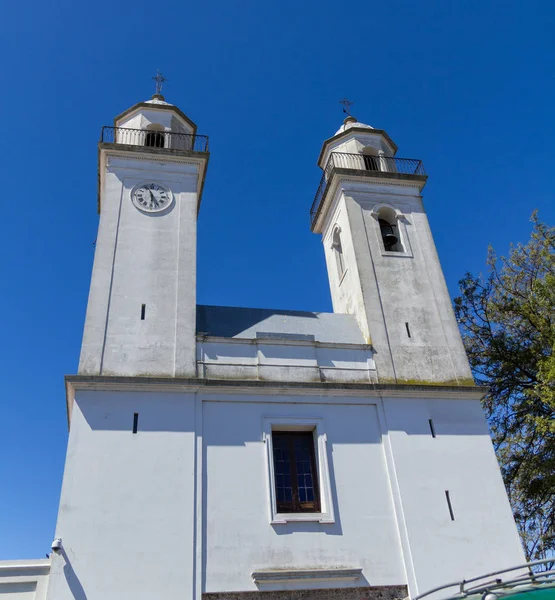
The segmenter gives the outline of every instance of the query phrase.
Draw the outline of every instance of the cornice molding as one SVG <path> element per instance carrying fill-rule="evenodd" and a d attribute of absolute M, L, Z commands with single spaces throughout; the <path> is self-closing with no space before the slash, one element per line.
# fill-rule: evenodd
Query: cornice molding
<path fill-rule="evenodd" d="M 269 396 L 279 396 L 284 400 L 289 396 L 319 397 L 319 402 L 327 402 L 326 398 L 330 398 L 335 402 L 338 396 L 361 399 L 406 398 L 429 398 L 479 400 L 487 393 L 487 388 L 475 386 L 461 386 L 445 384 L 361 383 L 309 382 L 283 382 L 259 380 L 234 380 L 170 377 L 133 377 L 98 375 L 67 375 L 65 379 L 68 422 L 70 421 L 75 392 L 83 390 L 96 391 L 170 392 L 193 393 L 203 392 L 208 394 L 241 395 L 248 401 L 248 397 L 263 394 Z"/>
<path fill-rule="evenodd" d="M 351 191 L 342 184 L 349 183 L 360 185 L 362 179 L 366 185 L 385 185 L 389 187 L 398 187 L 418 189 L 420 198 L 420 193 L 426 182 L 428 176 L 411 175 L 413 176 L 405 175 L 402 180 L 398 174 L 391 173 L 386 177 L 376 177 L 369 175 L 369 171 L 360 171 L 358 175 L 353 175 L 353 170 L 347 169 L 333 169 L 331 178 L 328 182 L 321 200 L 317 217 L 312 225 L 311 230 L 315 233 L 322 233 L 327 215 L 332 204 L 336 194 L 340 188 L 344 191 Z M 356 193 L 381 194 L 385 194 L 386 192 L 376 192 L 357 189 Z"/>

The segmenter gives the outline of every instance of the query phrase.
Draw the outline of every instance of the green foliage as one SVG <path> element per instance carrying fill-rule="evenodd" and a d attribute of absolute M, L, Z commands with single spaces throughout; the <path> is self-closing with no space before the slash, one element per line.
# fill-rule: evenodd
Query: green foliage
<path fill-rule="evenodd" d="M 489 391 L 484 400 L 494 443 L 515 517 L 529 560 L 549 559 L 555 555 L 555 239 L 555 229 L 540 222 L 535 212 L 532 216 L 533 232 L 527 245 L 511 246 L 509 256 L 498 258 L 490 247 L 488 259 L 489 273 L 487 277 L 468 274 L 459 282 L 461 294 L 455 301 L 455 310 L 471 365 L 477 382 L 489 386 Z"/>

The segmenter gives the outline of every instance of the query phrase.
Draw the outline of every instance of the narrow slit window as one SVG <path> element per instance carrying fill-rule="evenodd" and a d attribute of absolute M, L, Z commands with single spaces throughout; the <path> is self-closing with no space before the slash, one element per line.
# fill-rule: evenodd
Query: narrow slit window
<path fill-rule="evenodd" d="M 408 322 L 405 322 L 406 330 L 408 337 L 411 338 L 411 334 L 409 324 Z"/>
<path fill-rule="evenodd" d="M 141 307 L 141 320 L 145 320 L 146 310 L 146 304 L 142 304 Z"/>
<path fill-rule="evenodd" d="M 272 439 L 277 513 L 286 513 L 319 512 L 320 508 L 319 486 L 316 462 L 313 431 L 273 431 Z"/>
<path fill-rule="evenodd" d="M 138 413 L 134 413 L 133 418 L 133 424 L 132 433 L 135 434 L 137 433 L 138 429 Z"/>
<path fill-rule="evenodd" d="M 455 522 L 455 518 L 452 504 L 450 496 L 450 492 L 446 489 L 445 493 L 449 512 L 451 520 Z"/>
<path fill-rule="evenodd" d="M 432 419 L 429 419 L 429 425 L 431 434 L 434 439 L 436 436 L 436 434 L 434 424 Z"/>

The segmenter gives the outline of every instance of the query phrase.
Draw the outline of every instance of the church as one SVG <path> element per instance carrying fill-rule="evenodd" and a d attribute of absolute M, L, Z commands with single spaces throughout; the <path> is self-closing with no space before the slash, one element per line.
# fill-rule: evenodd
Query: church
<path fill-rule="evenodd" d="M 197 219 L 211 209 L 208 201 L 200 208 L 209 157 L 208 137 L 198 134 L 196 124 L 158 91 L 151 99 L 128 108 L 103 128 L 98 148 L 98 210 L 100 218 L 78 373 L 66 377 L 69 438 L 53 551 L 47 559 L 0 562 L 0 590 L 3 600 L 396 600 L 415 597 L 439 585 L 526 562 L 481 407 L 482 390 L 474 384 L 421 197 L 427 176 L 421 160 L 397 158 L 397 145 L 385 131 L 362 123 L 350 115 L 323 144 L 317 160 L 323 174 L 310 210 L 311 233 L 321 237 L 334 313 L 198 305 L 196 297 Z"/>

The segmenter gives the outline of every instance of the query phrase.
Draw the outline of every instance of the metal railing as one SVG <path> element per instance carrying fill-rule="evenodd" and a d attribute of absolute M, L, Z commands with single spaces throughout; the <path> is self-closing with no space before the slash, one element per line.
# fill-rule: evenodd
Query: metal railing
<path fill-rule="evenodd" d="M 507 596 L 511 590 L 515 591 L 519 590 L 523 592 L 537 590 L 547 586 L 555 584 L 555 571 L 551 568 L 554 561 L 553 557 L 519 565 L 492 572 L 476 577 L 442 585 L 416 596 L 411 600 L 419 600 L 433 594 L 451 588 L 457 589 L 446 596 L 451 600 L 461 600 L 471 596 L 483 597 L 488 592 L 500 591 L 500 596 Z M 520 574 L 504 579 L 498 576 L 520 570 Z M 533 567 L 547 567 L 545 571 L 534 571 Z"/>
<path fill-rule="evenodd" d="M 102 126 L 100 141 L 106 143 L 123 144 L 127 145 L 148 147 L 160 149 L 181 150 L 196 152 L 208 152 L 208 137 L 203 135 L 197 135 L 166 131 L 156 131 L 118 127 Z"/>
<path fill-rule="evenodd" d="M 328 160 L 310 211 L 311 224 L 313 224 L 318 215 L 322 200 L 328 185 L 335 169 L 341 169 L 363 171 L 371 173 L 392 173 L 404 175 L 426 175 L 422 162 L 417 159 L 410 159 L 384 156 L 380 155 L 368 155 L 336 152 L 332 152 Z"/>

